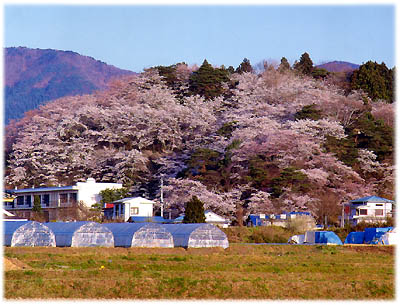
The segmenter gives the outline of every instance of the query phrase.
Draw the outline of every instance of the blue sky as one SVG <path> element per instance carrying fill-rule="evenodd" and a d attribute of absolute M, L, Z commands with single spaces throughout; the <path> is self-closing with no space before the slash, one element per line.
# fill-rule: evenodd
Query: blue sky
<path fill-rule="evenodd" d="M 238 5 L 209 6 L 199 5 L 194 6 L 128 5 L 55 5 L 43 4 L 15 5 L 5 4 L 4 9 L 4 47 L 23 46 L 31 48 L 70 50 L 102 61 L 120 68 L 140 72 L 145 68 L 158 65 L 169 65 L 181 62 L 200 65 L 206 58 L 211 64 L 237 67 L 246 56 L 254 66 L 264 60 L 275 60 L 279 62 L 283 55 L 292 63 L 307 51 L 315 64 L 335 60 L 347 61 L 358 64 L 371 60 L 385 63 L 389 67 L 395 66 L 395 5 L 356 4 L 352 5 Z"/>

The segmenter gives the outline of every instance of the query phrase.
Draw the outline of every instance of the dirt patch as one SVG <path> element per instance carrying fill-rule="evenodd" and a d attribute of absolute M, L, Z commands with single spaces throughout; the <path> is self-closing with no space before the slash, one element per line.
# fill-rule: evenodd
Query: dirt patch
<path fill-rule="evenodd" d="M 30 267 L 24 263 L 15 258 L 8 258 L 4 257 L 3 259 L 4 263 L 3 262 L 4 271 L 17 270 L 30 269 Z"/>

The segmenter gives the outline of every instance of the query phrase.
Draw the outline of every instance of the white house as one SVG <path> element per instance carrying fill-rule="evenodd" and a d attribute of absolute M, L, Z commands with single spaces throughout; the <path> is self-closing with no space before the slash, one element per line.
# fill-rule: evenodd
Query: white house
<path fill-rule="evenodd" d="M 218 215 L 210 210 L 206 210 L 204 213 L 205 217 L 205 222 L 207 223 L 216 225 L 223 228 L 227 228 L 230 224 L 230 221 Z M 173 223 L 182 223 L 185 216 L 185 214 L 182 214 L 182 215 L 176 218 L 171 222 Z"/>
<path fill-rule="evenodd" d="M 230 221 L 218 215 L 210 210 L 206 210 L 205 213 L 205 218 L 206 216 L 205 222 L 208 223 L 216 225 L 221 227 L 226 228 L 229 226 L 230 222 Z"/>
<path fill-rule="evenodd" d="M 141 197 L 131 197 L 129 198 L 125 198 L 112 202 L 113 207 L 112 214 L 112 219 L 121 219 L 127 222 L 131 216 L 152 217 L 153 215 L 153 206 L 155 202 Z"/>
<path fill-rule="evenodd" d="M 345 203 L 343 211 L 344 216 L 344 220 L 354 225 L 362 221 L 369 222 L 383 222 L 388 217 L 392 217 L 393 207 L 394 201 L 376 196 L 368 196 Z"/>
<path fill-rule="evenodd" d="M 74 203 L 82 201 L 87 207 L 91 207 L 92 205 L 101 201 L 101 197 L 99 193 L 103 190 L 108 189 L 118 189 L 122 188 L 122 184 L 118 183 L 97 183 L 94 178 L 89 178 L 84 182 L 79 182 L 72 186 L 44 187 L 39 188 L 17 189 L 12 191 L 16 197 L 12 202 L 4 202 L 4 207 L 6 210 L 16 212 L 26 218 L 30 218 L 30 216 L 34 201 L 34 196 L 39 196 L 42 208 L 47 221 L 57 219 L 57 211 L 62 208 L 71 207 Z"/>

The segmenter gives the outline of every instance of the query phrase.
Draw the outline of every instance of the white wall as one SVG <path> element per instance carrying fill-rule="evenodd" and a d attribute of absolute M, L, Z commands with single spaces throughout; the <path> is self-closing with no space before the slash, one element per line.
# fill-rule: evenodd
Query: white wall
<path fill-rule="evenodd" d="M 122 184 L 118 183 L 96 183 L 96 182 L 93 178 L 89 178 L 86 182 L 78 182 L 77 185 L 78 189 L 78 193 L 77 200 L 79 201 L 83 201 L 87 207 L 91 207 L 92 205 L 101 201 L 101 196 L 99 195 L 100 191 L 107 189 L 111 189 L 113 188 L 118 189 L 122 188 Z"/>

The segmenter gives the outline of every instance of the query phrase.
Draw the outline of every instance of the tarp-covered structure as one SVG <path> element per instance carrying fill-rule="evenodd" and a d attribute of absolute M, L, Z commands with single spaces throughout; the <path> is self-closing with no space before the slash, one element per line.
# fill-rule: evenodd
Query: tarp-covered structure
<path fill-rule="evenodd" d="M 229 248 L 229 243 L 226 234 L 217 227 L 215 225 L 203 223 L 197 223 L 195 224 L 163 224 L 162 226 L 166 229 L 172 234 L 175 247 L 194 248 L 209 247 L 216 247 Z"/>
<path fill-rule="evenodd" d="M 377 244 L 381 236 L 382 236 L 387 232 L 393 229 L 392 227 L 385 227 L 383 228 L 366 228 L 364 231 L 364 243 L 369 244 Z"/>
<path fill-rule="evenodd" d="M 394 228 L 389 231 L 388 231 L 383 235 L 379 238 L 378 244 L 383 245 L 398 245 L 398 237 L 396 228 Z"/>
<path fill-rule="evenodd" d="M 153 223 L 106 223 L 102 225 L 111 231 L 114 236 L 114 245 L 117 247 L 154 247 L 173 248 L 174 246 L 172 234 L 159 224 Z"/>
<path fill-rule="evenodd" d="M 342 241 L 340 239 L 334 232 L 330 231 L 307 231 L 305 235 L 305 243 L 312 244 L 320 244 L 339 245 L 343 245 Z"/>
<path fill-rule="evenodd" d="M 295 235 L 289 238 L 288 243 L 291 244 L 303 244 L 305 241 L 305 235 L 303 234 L 299 235 Z"/>
<path fill-rule="evenodd" d="M 13 247 L 18 246 L 38 246 L 55 247 L 56 245 L 55 235 L 51 229 L 47 226 L 41 223 L 34 221 L 4 221 L 4 245 Z"/>
<path fill-rule="evenodd" d="M 107 247 L 114 247 L 114 238 L 112 232 L 107 228 L 100 224 L 95 222 L 85 221 L 78 221 L 76 222 L 51 222 L 45 223 L 54 233 L 57 247 L 92 247 L 96 246 Z"/>
<path fill-rule="evenodd" d="M 364 242 L 364 235 L 365 235 L 363 231 L 361 232 L 350 232 L 347 236 L 345 240 L 344 244 L 363 244 Z"/>

